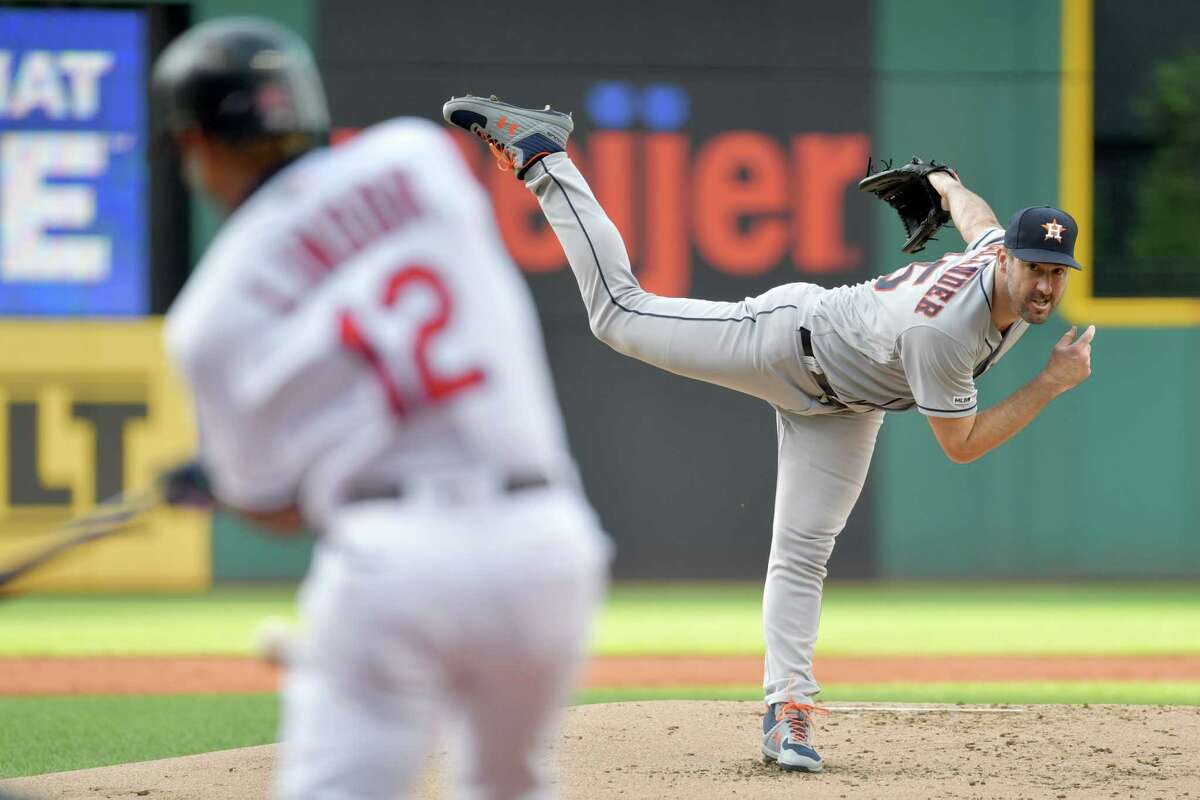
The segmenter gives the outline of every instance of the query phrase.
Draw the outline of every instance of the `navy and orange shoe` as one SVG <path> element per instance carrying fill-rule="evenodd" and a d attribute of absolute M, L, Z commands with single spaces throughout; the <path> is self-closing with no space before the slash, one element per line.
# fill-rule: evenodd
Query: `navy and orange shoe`
<path fill-rule="evenodd" d="M 523 179 L 526 170 L 545 156 L 565 150 L 568 137 L 573 130 L 573 120 L 569 114 L 552 110 L 548 105 L 541 110 L 523 108 L 500 102 L 494 95 L 488 98 L 467 95 L 459 98 L 452 97 L 444 104 L 443 115 L 446 121 L 479 137 L 487 143 L 496 157 L 501 171 L 513 170 L 518 179 Z"/>
<path fill-rule="evenodd" d="M 777 762 L 781 769 L 810 772 L 820 772 L 823 768 L 823 760 L 814 748 L 812 738 L 812 716 L 817 713 L 828 713 L 825 709 L 806 704 L 788 702 L 774 704 L 767 709 L 763 719 L 763 737 L 762 752 L 765 760 Z"/>

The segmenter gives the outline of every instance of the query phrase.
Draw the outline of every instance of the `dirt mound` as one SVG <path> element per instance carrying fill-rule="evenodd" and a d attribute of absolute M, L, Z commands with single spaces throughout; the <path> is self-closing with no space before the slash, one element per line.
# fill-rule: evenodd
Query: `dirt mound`
<path fill-rule="evenodd" d="M 610 798 L 658 800 L 750 797 L 756 800 L 847 798 L 1038 798 L 1079 800 L 1111 797 L 1162 798 L 1200 797 L 1200 766 L 1188 744 L 1200 741 L 1200 708 L 1156 706 L 994 706 L 830 705 L 831 714 L 818 720 L 817 743 L 828 765 L 821 775 L 785 773 L 762 763 L 757 747 L 761 705 L 754 702 L 660 701 L 583 706 L 570 708 L 558 748 L 561 796 L 567 800 Z M 268 791 L 273 748 L 268 746 L 4 781 L 0 788 L 36 798 L 169 798 L 173 800 L 265 798 Z M 418 797 L 442 797 L 441 753 L 435 755 Z"/>

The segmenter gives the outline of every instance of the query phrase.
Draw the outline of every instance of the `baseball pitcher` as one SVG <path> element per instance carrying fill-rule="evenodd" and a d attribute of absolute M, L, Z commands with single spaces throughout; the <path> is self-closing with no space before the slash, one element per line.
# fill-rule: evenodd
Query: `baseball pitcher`
<path fill-rule="evenodd" d="M 835 540 L 860 494 L 884 413 L 915 408 L 927 417 L 934 436 L 951 459 L 962 464 L 980 457 L 1023 429 L 1052 399 L 1083 381 L 1090 373 L 1091 326 L 1076 338 L 1074 327 L 1056 344 L 1045 368 L 1019 391 L 984 411 L 978 408 L 976 381 L 1015 345 L 1031 324 L 1045 323 L 1064 294 L 1070 268 L 1081 269 L 1073 256 L 1078 227 L 1066 212 L 1046 206 L 1024 208 L 1002 229 L 990 207 L 945 167 L 910 165 L 897 170 L 881 196 L 914 222 L 909 247 L 918 248 L 932 231 L 916 229 L 945 213 L 966 239 L 966 249 L 931 262 L 913 263 L 874 281 L 831 289 L 804 283 L 787 284 L 736 303 L 661 297 L 644 292 L 633 275 L 621 237 L 564 151 L 573 126 L 570 116 L 550 109 L 523 109 L 491 99 L 468 96 L 447 101 L 442 112 L 447 121 L 485 139 L 497 156 L 534 193 L 560 241 L 577 280 L 594 335 L 619 352 L 684 376 L 717 384 L 766 400 L 777 412 L 778 472 L 772 544 L 764 594 L 765 669 L 762 753 L 783 768 L 816 772 L 824 766 L 812 740 L 813 699 L 819 690 L 811 669 L 826 568 Z M 917 209 L 924 186 L 937 203 L 937 209 Z M 910 193 L 908 172 L 923 183 Z"/>
<path fill-rule="evenodd" d="M 283 698 L 282 753 L 276 776 L 277 797 L 292 799 L 396 798 L 409 789 L 439 728 L 466 732 L 452 747 L 464 797 L 539 798 L 550 792 L 540 764 L 543 743 L 572 686 L 605 579 L 608 549 L 570 457 L 531 297 L 500 241 L 486 197 L 445 131 L 431 122 L 404 118 L 377 125 L 336 150 L 318 146 L 329 124 L 321 82 L 306 45 L 290 32 L 266 21 L 238 18 L 200 24 L 169 45 L 154 67 L 153 81 L 189 182 L 229 214 L 167 318 L 167 347 L 191 386 L 201 435 L 204 475 L 178 478 L 196 485 L 207 479 L 220 503 L 265 525 L 290 530 L 302 524 L 320 532 L 314 560 L 300 593 L 307 634 L 289 667 Z"/>

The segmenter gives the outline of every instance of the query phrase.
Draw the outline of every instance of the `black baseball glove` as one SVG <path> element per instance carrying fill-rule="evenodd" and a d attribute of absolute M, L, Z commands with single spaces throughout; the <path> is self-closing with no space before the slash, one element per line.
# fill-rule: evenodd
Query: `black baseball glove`
<path fill-rule="evenodd" d="M 871 173 L 872 163 L 868 164 L 868 175 L 857 184 L 860 190 L 872 193 L 894 208 L 900 216 L 908 238 L 901 250 L 907 253 L 915 253 L 923 250 L 925 245 L 941 227 L 950 221 L 952 215 L 941 207 L 941 197 L 928 180 L 928 174 L 937 171 L 944 171 L 958 178 L 953 169 L 945 165 L 940 165 L 932 160 L 928 163 L 914 157 L 911 162 L 893 169 L 890 161 L 882 162 L 880 171 Z"/>
<path fill-rule="evenodd" d="M 158 480 L 164 501 L 169 505 L 203 509 L 212 508 L 216 503 L 208 475 L 203 465 L 198 461 L 190 461 L 175 466 L 160 473 Z"/>

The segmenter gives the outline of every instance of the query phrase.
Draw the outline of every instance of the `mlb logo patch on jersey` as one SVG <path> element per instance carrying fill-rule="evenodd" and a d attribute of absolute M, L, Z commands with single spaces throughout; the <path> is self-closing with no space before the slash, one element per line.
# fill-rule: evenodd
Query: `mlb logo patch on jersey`
<path fill-rule="evenodd" d="M 976 401 L 977 393 L 973 393 L 969 395 L 957 396 L 952 396 L 952 403 L 956 406 L 966 406 L 973 405 Z"/>

